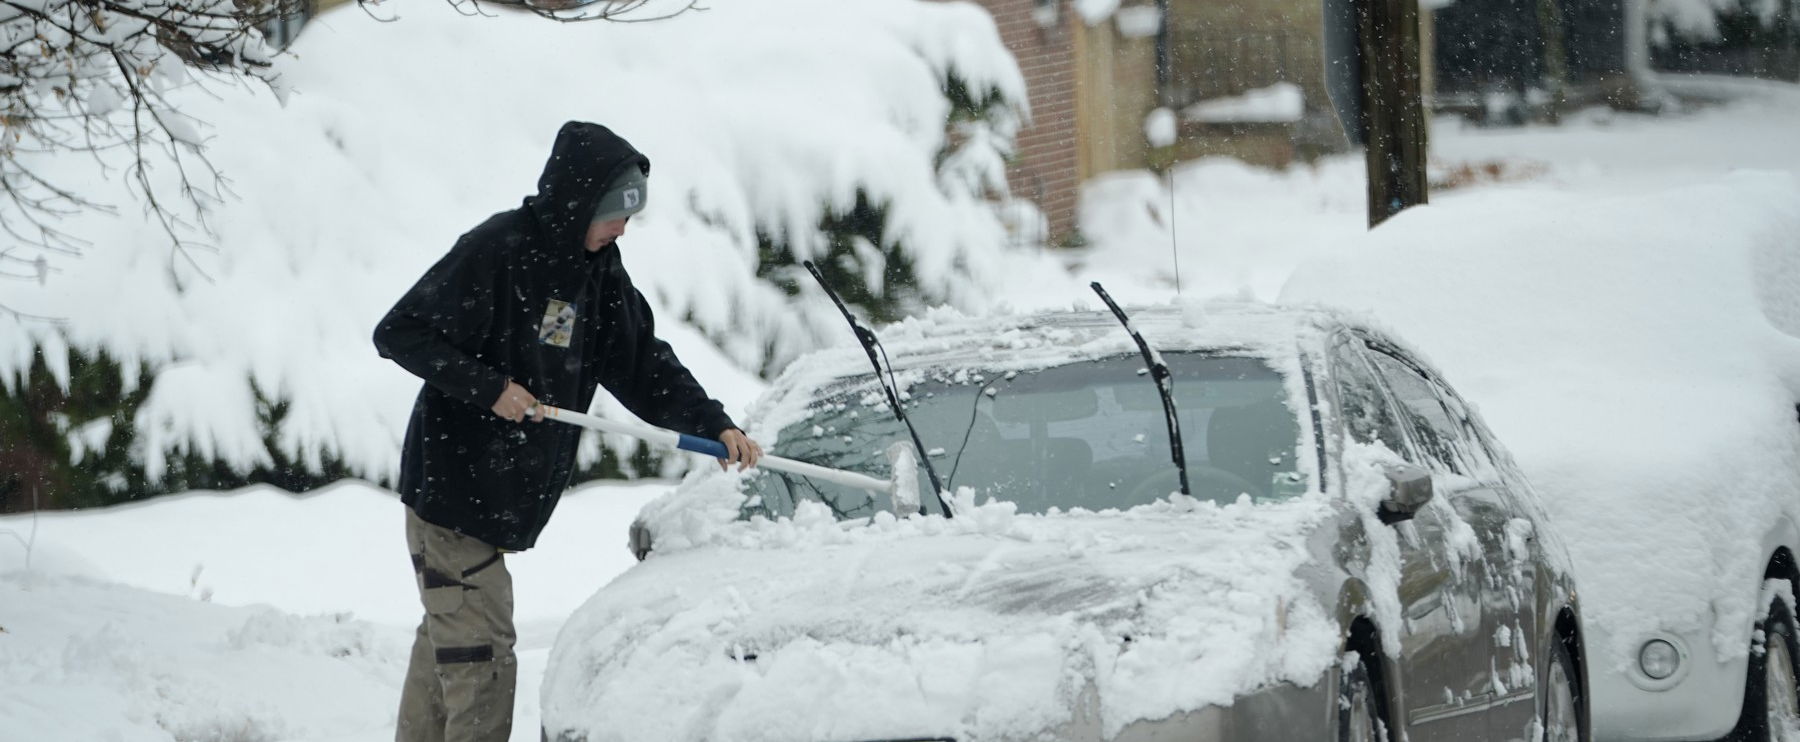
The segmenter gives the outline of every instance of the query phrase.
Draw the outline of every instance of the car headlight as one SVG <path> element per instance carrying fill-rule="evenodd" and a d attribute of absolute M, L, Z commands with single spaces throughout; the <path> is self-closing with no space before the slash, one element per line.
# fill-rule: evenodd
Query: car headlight
<path fill-rule="evenodd" d="M 1680 666 L 1681 659 L 1679 650 L 1671 643 L 1662 639 L 1651 639 L 1642 645 L 1638 654 L 1638 660 L 1641 671 L 1653 680 L 1663 680 L 1673 676 Z"/>

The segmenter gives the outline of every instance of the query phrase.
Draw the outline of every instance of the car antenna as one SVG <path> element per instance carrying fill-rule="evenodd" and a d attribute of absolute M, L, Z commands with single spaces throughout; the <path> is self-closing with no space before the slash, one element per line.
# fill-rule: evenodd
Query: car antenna
<path fill-rule="evenodd" d="M 1108 294 L 1099 282 L 1094 281 L 1090 285 L 1125 328 L 1137 345 L 1149 368 L 1150 375 L 1156 384 L 1163 405 L 1170 441 L 1172 458 L 1179 472 L 1181 493 L 1191 496 L 1184 452 L 1177 413 L 1172 392 L 1172 373 L 1158 352 L 1151 348 L 1121 308 Z"/>
<path fill-rule="evenodd" d="M 1176 183 L 1174 175 L 1174 167 L 1172 164 L 1166 172 L 1169 188 L 1169 226 L 1171 255 L 1174 273 L 1174 282 L 1178 297 L 1182 295 L 1181 276 L 1179 267 L 1178 236 L 1176 225 L 1176 211 L 1177 207 L 1176 190 Z"/>
<path fill-rule="evenodd" d="M 876 358 L 878 348 L 882 359 L 886 358 L 885 351 L 872 331 L 860 325 L 811 260 L 802 263 L 835 304 L 851 327 L 856 338 L 867 354 L 875 370 L 878 383 L 882 385 L 890 407 L 896 416 L 907 427 L 918 456 L 918 462 L 924 466 L 934 493 L 946 519 L 954 517 L 943 497 L 943 486 L 930 461 L 917 430 L 906 416 L 898 398 L 897 383 L 894 379 L 890 362 L 884 379 L 882 363 Z M 920 514 L 925 514 L 921 503 Z"/>

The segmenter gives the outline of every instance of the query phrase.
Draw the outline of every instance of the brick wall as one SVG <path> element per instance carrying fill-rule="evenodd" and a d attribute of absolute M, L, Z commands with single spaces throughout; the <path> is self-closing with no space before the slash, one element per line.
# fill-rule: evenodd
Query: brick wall
<path fill-rule="evenodd" d="M 1032 121 L 1019 132 L 1014 160 L 1007 175 L 1014 196 L 1035 201 L 1049 221 L 1050 232 L 1046 241 L 1059 242 L 1072 235 L 1075 227 L 1075 210 L 1079 179 L 1079 139 L 1076 111 L 1076 62 L 1072 24 L 1077 22 L 1069 0 L 1055 0 L 1059 18 L 1052 28 L 1044 28 L 1033 14 L 1040 0 L 976 0 L 993 15 L 1004 43 L 1017 59 L 1027 85 Z"/>

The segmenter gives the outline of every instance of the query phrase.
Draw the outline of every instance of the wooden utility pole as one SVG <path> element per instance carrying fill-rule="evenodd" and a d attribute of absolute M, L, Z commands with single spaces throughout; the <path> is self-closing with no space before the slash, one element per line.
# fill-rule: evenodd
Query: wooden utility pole
<path fill-rule="evenodd" d="M 1361 65 L 1363 126 L 1368 184 L 1369 224 L 1372 228 L 1407 207 L 1427 203 L 1426 134 L 1421 91 L 1420 30 L 1418 0 L 1353 0 Z"/>

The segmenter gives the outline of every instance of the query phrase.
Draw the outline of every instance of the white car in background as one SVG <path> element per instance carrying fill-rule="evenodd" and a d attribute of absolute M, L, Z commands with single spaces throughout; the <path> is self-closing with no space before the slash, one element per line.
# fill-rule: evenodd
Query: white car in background
<path fill-rule="evenodd" d="M 1800 708 L 1794 596 L 1800 579 L 1800 315 L 1800 184 L 1787 174 L 1745 174 L 1658 192 L 1592 195 L 1544 189 L 1483 193 L 1407 212 L 1366 236 L 1300 267 L 1282 290 L 1282 301 L 1358 309 L 1420 345 L 1511 446 L 1569 547 L 1582 599 L 1596 740 L 1800 740 Z"/>
<path fill-rule="evenodd" d="M 643 510 L 632 542 L 648 559 L 618 577 L 569 618 L 552 649 L 543 688 L 542 731 L 551 742 L 1151 742 L 1371 742 L 1403 738 L 1413 742 L 1587 738 L 1580 610 L 1564 548 L 1506 451 L 1436 374 L 1384 334 L 1334 315 L 1246 304 L 1143 310 L 1130 319 L 1168 366 L 1187 474 L 1177 471 L 1157 376 L 1117 320 L 1103 311 L 970 319 L 945 311 L 883 330 L 903 403 L 949 496 L 949 515 L 927 486 L 893 496 L 777 471 L 698 473 Z M 909 440 L 860 348 L 817 352 L 793 363 L 751 415 L 752 432 L 780 456 L 887 478 L 892 445 Z"/>

